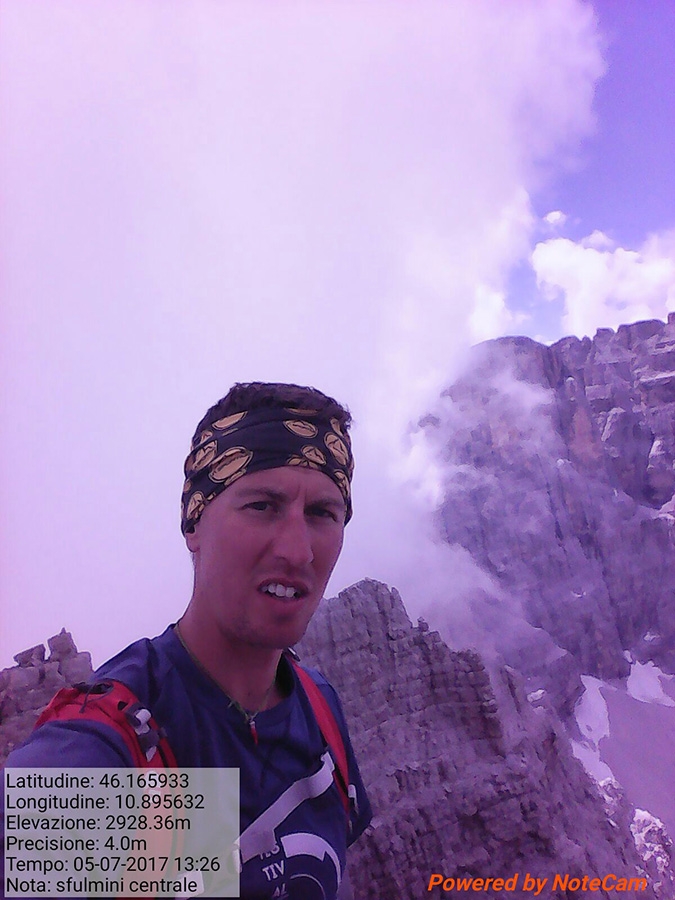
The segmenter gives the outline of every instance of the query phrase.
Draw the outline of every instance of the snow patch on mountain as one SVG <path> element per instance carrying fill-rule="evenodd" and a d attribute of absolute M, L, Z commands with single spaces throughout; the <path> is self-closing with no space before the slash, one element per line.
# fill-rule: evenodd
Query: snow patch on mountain
<path fill-rule="evenodd" d="M 644 702 L 657 703 L 664 706 L 675 706 L 675 699 L 665 692 L 664 686 L 675 688 L 675 676 L 665 673 L 651 661 L 644 663 L 634 662 L 631 667 L 631 671 L 627 679 L 626 688 L 628 694 L 635 699 Z"/>
<path fill-rule="evenodd" d="M 574 713 L 581 739 L 571 741 L 574 754 L 584 766 L 587 772 L 598 782 L 614 777 L 612 771 L 600 758 L 600 741 L 610 736 L 609 714 L 606 701 L 602 694 L 601 689 L 605 684 L 602 680 L 591 676 L 581 676 L 585 691 L 575 706 Z"/>

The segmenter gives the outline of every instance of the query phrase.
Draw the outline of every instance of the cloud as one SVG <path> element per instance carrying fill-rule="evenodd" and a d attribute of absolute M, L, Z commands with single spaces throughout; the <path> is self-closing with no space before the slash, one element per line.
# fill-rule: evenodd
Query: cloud
<path fill-rule="evenodd" d="M 566 214 L 559 210 L 554 210 L 545 215 L 542 220 L 554 228 L 559 228 L 565 225 L 568 218 Z"/>
<path fill-rule="evenodd" d="M 3 62 L 3 211 L 13 230 L 5 252 L 4 360 L 9 372 L 6 415 L 11 434 L 48 434 L 48 452 L 42 440 L 4 442 L 2 464 L 5 490 L 2 592 L 25 615 L 11 616 L 2 634 L 4 654 L 79 620 L 97 660 L 180 612 L 190 587 L 190 569 L 177 528 L 182 462 L 195 421 L 236 380 L 263 379 L 313 383 L 350 404 L 355 417 L 355 445 L 367 448 L 357 466 L 366 531 L 375 539 L 382 524 L 380 497 L 405 492 L 406 432 L 460 365 L 468 344 L 513 326 L 505 287 L 511 266 L 528 256 L 532 225 L 531 198 L 550 175 L 569 163 L 593 126 L 592 97 L 603 68 L 593 10 L 582 0 L 457 0 L 451 3 L 203 3 L 121 2 L 85 7 L 75 0 L 4 4 L 0 45 Z M 349 571 L 358 577 L 371 573 L 367 538 Z M 97 609 L 106 602 L 118 611 L 116 627 L 101 632 Z"/>
<path fill-rule="evenodd" d="M 675 231 L 651 235 L 638 250 L 619 247 L 604 233 L 597 231 L 578 242 L 565 238 L 554 238 L 537 244 L 532 254 L 532 263 L 543 298 L 564 299 L 563 330 L 579 336 L 592 335 L 598 327 L 616 328 L 621 324 L 651 318 L 665 319 L 670 311 L 675 310 Z"/>
<path fill-rule="evenodd" d="M 438 513 L 443 502 L 464 502 L 474 491 L 488 491 L 493 497 L 501 496 L 492 469 L 472 465 L 470 449 L 477 435 L 489 428 L 491 447 L 499 454 L 501 442 L 516 443 L 529 458 L 563 452 L 551 418 L 556 410 L 552 390 L 518 379 L 505 353 L 495 371 L 495 360 L 476 347 L 457 377 L 471 387 L 457 395 L 451 389 L 429 403 L 426 414 L 400 437 L 393 428 L 386 433 L 390 446 L 371 442 L 359 453 L 355 495 L 359 513 L 349 525 L 344 552 L 331 584 L 331 592 L 366 575 L 398 587 L 411 617 L 422 616 L 456 647 L 475 646 L 491 656 L 506 649 L 511 636 L 529 631 L 517 598 L 509 596 L 462 546 L 445 542 Z"/>

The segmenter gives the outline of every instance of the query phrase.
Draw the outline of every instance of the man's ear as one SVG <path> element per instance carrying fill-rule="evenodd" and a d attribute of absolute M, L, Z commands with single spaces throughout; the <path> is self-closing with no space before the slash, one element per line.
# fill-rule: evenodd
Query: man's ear
<path fill-rule="evenodd" d="M 199 542 L 198 535 L 199 527 L 198 529 L 199 522 L 197 524 L 192 532 L 185 532 L 185 538 L 187 546 L 191 553 L 195 553 L 199 547 Z"/>

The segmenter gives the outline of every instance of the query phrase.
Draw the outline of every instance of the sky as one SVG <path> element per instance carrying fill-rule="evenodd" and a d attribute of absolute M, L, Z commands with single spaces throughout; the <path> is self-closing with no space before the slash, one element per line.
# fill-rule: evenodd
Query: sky
<path fill-rule="evenodd" d="M 466 0 L 350 3 L 99 0 L 4 0 L 0 14 L 1 363 L 2 367 L 0 664 L 65 627 L 98 664 L 139 636 L 157 634 L 180 616 L 191 594 L 191 565 L 178 527 L 182 469 L 192 431 L 206 409 L 236 381 L 269 380 L 313 384 L 349 405 L 355 420 L 354 516 L 328 594 L 366 576 L 414 583 L 426 557 L 415 537 L 428 532 L 434 500 L 425 486 L 426 449 L 410 441 L 410 427 L 459 371 L 471 344 L 510 333 L 546 342 L 675 311 L 675 111 L 675 8 L 670 0 Z"/>

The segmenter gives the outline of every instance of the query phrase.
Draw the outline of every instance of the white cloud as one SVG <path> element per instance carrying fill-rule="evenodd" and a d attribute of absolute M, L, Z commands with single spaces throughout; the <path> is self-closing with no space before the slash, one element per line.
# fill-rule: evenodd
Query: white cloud
<path fill-rule="evenodd" d="M 506 305 L 504 292 L 493 290 L 484 285 L 478 285 L 474 294 L 474 306 L 469 321 L 470 332 L 476 342 L 491 339 L 507 332 L 514 319 L 513 315 Z"/>
<path fill-rule="evenodd" d="M 566 223 L 568 218 L 566 214 L 559 210 L 554 210 L 545 215 L 543 219 L 547 224 L 555 228 L 560 228 Z"/>
<path fill-rule="evenodd" d="M 550 299 L 563 297 L 565 306 L 563 331 L 580 336 L 592 335 L 598 327 L 617 328 L 620 324 L 651 318 L 665 319 L 670 311 L 675 310 L 675 231 L 649 237 L 637 251 L 616 246 L 607 235 L 597 231 L 578 243 L 563 237 L 537 243 L 532 255 L 532 262 L 543 297 Z"/>
<path fill-rule="evenodd" d="M 591 234 L 581 239 L 579 243 L 581 247 L 589 247 L 598 250 L 613 250 L 616 246 L 614 241 L 606 234 L 599 230 L 594 230 Z"/>

